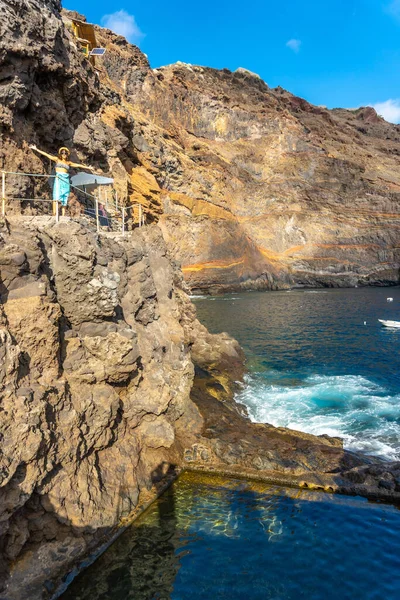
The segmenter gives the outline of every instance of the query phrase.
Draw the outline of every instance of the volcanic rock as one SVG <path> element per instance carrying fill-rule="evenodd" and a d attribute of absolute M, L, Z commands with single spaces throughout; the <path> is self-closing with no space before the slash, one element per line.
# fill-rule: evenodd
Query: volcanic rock
<path fill-rule="evenodd" d="M 141 51 L 110 31 L 96 28 L 98 42 L 108 50 L 98 71 L 79 50 L 69 22 L 75 15 L 61 10 L 59 0 L 0 0 L 2 19 L 0 26 L 0 162 L 6 173 L 7 216 L 0 221 L 0 399 L 1 413 L 0 502 L 1 596 L 10 600 L 50 598 L 82 559 L 115 536 L 124 518 L 131 518 L 162 489 L 163 483 L 187 467 L 394 500 L 400 496 L 400 466 L 344 451 L 340 440 L 251 423 L 233 397 L 245 370 L 242 350 L 227 334 L 211 335 L 197 320 L 187 289 L 271 288 L 293 285 L 397 284 L 398 278 L 399 132 L 369 109 L 328 111 L 267 85 L 248 71 L 215 70 L 181 63 L 153 71 Z M 46 178 L 24 177 L 8 172 L 48 173 L 48 164 L 27 146 L 32 143 L 54 154 L 61 144 L 72 147 L 75 160 L 93 164 L 97 170 L 113 175 L 122 204 L 142 203 L 149 226 L 125 234 L 94 230 L 86 216 L 56 220 L 46 215 L 42 203 L 12 198 L 50 198 Z M 175 258 L 182 263 L 186 284 Z"/>
<path fill-rule="evenodd" d="M 200 431 L 202 419 L 190 399 L 194 370 L 190 349 L 193 343 L 205 349 L 215 339 L 196 320 L 192 304 L 178 286 L 181 277 L 169 258 L 159 228 L 149 227 L 123 237 L 107 234 L 99 238 L 84 222 L 65 220 L 59 224 L 47 217 L 16 217 L 3 221 L 1 236 L 0 280 L 3 290 L 0 338 L 1 434 L 2 444 L 0 497 L 1 546 L 4 562 L 15 560 L 16 564 L 3 596 L 9 598 L 42 597 L 44 580 L 65 571 L 77 561 L 78 556 L 97 545 L 99 540 L 135 508 L 141 493 L 153 485 L 152 474 L 163 464 L 179 464 L 185 438 Z M 221 339 L 221 354 L 225 351 L 239 361 L 240 351 L 237 343 L 226 336 Z M 211 353 L 214 361 L 219 360 L 216 347 Z M 24 558 L 22 572 L 17 558 Z M 40 562 L 45 555 L 46 566 Z"/>
<path fill-rule="evenodd" d="M 400 127 L 385 122 L 370 106 L 352 110 L 318 108 L 278 87 L 272 90 L 257 76 L 242 67 L 233 72 L 182 63 L 152 70 L 146 56 L 122 37 L 96 26 L 97 43 L 106 48 L 106 54 L 93 66 L 79 50 L 70 25 L 76 14 L 65 10 L 61 19 L 58 1 L 7 2 L 0 2 L 4 16 L 0 28 L 2 139 L 0 158 L 3 169 L 47 173 L 48 163 L 26 147 L 32 142 L 52 153 L 61 145 L 69 145 L 78 158 L 113 176 L 122 203 L 142 204 L 148 223 L 158 220 L 171 253 L 182 265 L 185 278 L 191 288 L 210 292 L 234 289 L 271 289 L 299 286 L 391 285 L 399 283 L 399 253 Z M 50 192 L 40 181 L 7 176 L 8 196 L 39 197 Z M 29 208 L 10 204 L 20 212 Z M 19 41 L 15 43 L 14 31 L 19 31 Z"/>
<path fill-rule="evenodd" d="M 244 408 L 234 402 L 234 394 L 244 374 L 244 356 L 237 343 L 226 334 L 212 335 L 197 321 L 195 310 L 186 294 L 181 273 L 168 254 L 159 226 L 152 225 L 125 235 L 93 232 L 84 220 L 63 219 L 58 225 L 51 217 L 9 217 L 1 229 L 0 279 L 3 292 L 0 319 L 0 383 L 2 418 L 1 424 L 0 541 L 3 563 L 2 597 L 11 599 L 46 598 L 45 589 L 56 589 L 59 578 L 75 567 L 78 560 L 115 534 L 115 527 L 143 503 L 152 489 L 169 473 L 177 473 L 184 468 L 206 470 L 389 499 L 400 497 L 399 466 L 344 452 L 341 440 L 321 437 L 249 422 Z"/>

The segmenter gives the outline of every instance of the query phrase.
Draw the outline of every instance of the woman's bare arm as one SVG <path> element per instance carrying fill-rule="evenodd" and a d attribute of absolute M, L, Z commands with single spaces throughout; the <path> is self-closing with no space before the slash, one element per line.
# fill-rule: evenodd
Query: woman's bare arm
<path fill-rule="evenodd" d="M 37 151 L 37 152 L 53 161 L 58 161 L 58 157 L 49 154 L 37 148 L 35 144 L 34 146 L 33 144 L 28 147 L 31 148 L 33 150 Z"/>
<path fill-rule="evenodd" d="M 94 171 L 94 167 L 88 166 L 83 164 L 75 163 L 68 161 L 69 165 L 76 168 L 82 168 L 87 169 L 91 171 Z"/>

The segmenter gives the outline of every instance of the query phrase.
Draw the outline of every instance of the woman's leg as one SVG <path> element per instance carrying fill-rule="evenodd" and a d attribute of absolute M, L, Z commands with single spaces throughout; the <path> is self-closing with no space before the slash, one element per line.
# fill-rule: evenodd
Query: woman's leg
<path fill-rule="evenodd" d="M 66 216 L 66 211 L 70 194 L 70 189 L 69 182 L 68 184 L 64 184 L 64 189 L 62 190 L 61 203 L 61 212 L 62 216 Z"/>

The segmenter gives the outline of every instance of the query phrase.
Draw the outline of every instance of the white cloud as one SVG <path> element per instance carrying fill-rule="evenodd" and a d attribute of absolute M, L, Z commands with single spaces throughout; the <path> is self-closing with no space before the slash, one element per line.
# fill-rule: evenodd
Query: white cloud
<path fill-rule="evenodd" d="M 288 47 L 296 53 L 300 52 L 301 42 L 302 44 L 301 40 L 295 39 L 289 39 L 291 40 L 287 41 L 286 46 Z"/>
<path fill-rule="evenodd" d="M 389 99 L 389 100 L 372 105 L 378 114 L 382 116 L 387 121 L 393 123 L 400 123 L 400 99 Z"/>
<path fill-rule="evenodd" d="M 124 10 L 120 10 L 110 14 L 104 15 L 101 20 L 101 24 L 106 28 L 110 29 L 116 33 L 125 37 L 129 42 L 138 44 L 144 36 L 135 21 L 135 17 Z"/>

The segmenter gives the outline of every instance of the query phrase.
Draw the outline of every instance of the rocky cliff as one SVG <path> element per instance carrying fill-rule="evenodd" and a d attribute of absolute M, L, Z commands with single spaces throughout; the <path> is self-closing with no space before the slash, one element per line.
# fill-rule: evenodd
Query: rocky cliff
<path fill-rule="evenodd" d="M 77 157 L 114 176 L 120 198 L 127 203 L 142 202 L 148 222 L 159 221 L 170 251 L 182 265 L 185 277 L 191 288 L 210 291 L 237 288 L 278 288 L 296 285 L 322 286 L 387 285 L 399 283 L 400 127 L 385 122 L 372 108 L 331 110 L 313 106 L 280 88 L 272 89 L 256 75 L 240 68 L 235 73 L 179 63 L 153 71 L 141 51 L 107 29 L 96 28 L 97 42 L 107 48 L 103 59 L 98 59 L 95 70 L 78 49 L 71 27 L 71 12 L 59 13 L 60 4 L 57 0 L 7 1 L 0 2 L 4 18 L 0 26 L 1 165 L 8 170 L 46 172 L 49 165 L 26 148 L 29 141 L 53 153 L 63 143 L 73 148 Z M 44 192 L 37 183 L 19 178 L 8 181 L 18 198 Z"/>
<path fill-rule="evenodd" d="M 153 72 L 140 51 L 109 31 L 96 32 L 108 50 L 100 73 L 77 50 L 66 13 L 63 21 L 58 0 L 1 0 L 0 40 L 1 164 L 4 169 L 46 173 L 48 165 L 28 150 L 28 141 L 55 152 L 61 143 L 75 147 L 76 157 L 114 175 L 122 199 L 129 203 L 138 199 L 146 206 L 149 226 L 123 236 L 109 232 L 96 233 L 85 219 L 62 219 L 58 224 L 50 217 L 27 214 L 41 211 L 40 205 L 21 206 L 0 221 L 0 390 L 1 401 L 0 512 L 1 597 L 13 600 L 55 597 L 79 562 L 113 537 L 124 518 L 135 514 L 184 467 L 392 499 L 400 497 L 400 464 L 387 464 L 343 451 L 342 441 L 251 423 L 232 397 L 243 372 L 243 354 L 235 341 L 225 334 L 213 337 L 197 320 L 175 257 L 182 259 L 187 280 L 199 289 L 234 285 L 271 286 L 317 282 L 315 262 L 304 259 L 311 270 L 300 277 L 295 256 L 305 251 L 300 242 L 293 255 L 284 249 L 297 233 L 300 216 L 308 235 L 328 230 L 335 218 L 338 232 L 348 232 L 347 244 L 317 250 L 358 257 L 347 264 L 347 276 L 320 268 L 319 284 L 354 282 L 396 282 L 395 223 L 397 130 L 368 111 L 332 113 L 312 107 L 279 90 L 274 91 L 249 72 L 230 73 L 179 65 Z M 358 126 L 371 155 L 365 162 L 366 178 L 333 152 L 351 152 L 334 138 L 323 150 L 317 141 L 348 119 L 347 136 Z M 8 183 L 22 197 L 48 193 L 39 181 L 14 177 Z M 348 213 L 337 209 L 337 190 L 344 172 L 348 180 L 339 197 L 352 198 Z M 264 215 L 254 213 L 254 233 L 266 225 L 263 247 L 251 235 L 247 209 Z M 326 230 L 310 222 L 311 207 L 319 210 Z M 362 185 L 373 194 L 363 210 Z M 286 238 L 272 222 L 290 224 Z M 272 191 L 265 217 L 266 178 Z M 317 180 L 326 191 L 316 201 Z M 388 253 L 377 260 L 378 247 Z M 292 179 L 286 175 L 291 160 Z"/>
<path fill-rule="evenodd" d="M 185 292 L 181 274 L 169 256 L 159 226 L 152 225 L 123 236 L 110 233 L 98 235 L 84 221 L 65 219 L 58 224 L 50 217 L 11 217 L 1 223 L 0 242 L 1 307 L 0 314 L 1 473 L 0 486 L 0 539 L 3 598 L 23 600 L 50 597 L 59 588 L 60 578 L 76 567 L 78 561 L 113 536 L 117 526 L 156 493 L 167 477 L 174 477 L 183 468 L 193 468 L 391 499 L 400 498 L 400 465 L 384 464 L 343 451 L 341 440 L 314 436 L 250 422 L 233 399 L 234 387 L 243 374 L 243 356 L 236 342 L 226 335 L 212 336 L 196 319 L 194 308 Z"/>
<path fill-rule="evenodd" d="M 121 238 L 110 235 L 99 238 L 84 224 L 69 220 L 56 225 L 51 217 L 16 217 L 2 222 L 0 234 L 1 305 L 0 310 L 1 475 L 0 534 L 4 569 L 22 553 L 24 557 L 21 579 L 17 567 L 8 585 L 7 597 L 33 598 L 41 593 L 44 576 L 69 567 L 79 555 L 99 543 L 99 539 L 137 506 L 142 491 L 149 489 L 166 474 L 172 465 L 182 465 L 183 447 L 191 447 L 190 439 L 201 431 L 202 417 L 190 399 L 194 373 L 194 360 L 199 367 L 213 367 L 230 359 L 241 365 L 240 347 L 227 336 L 212 336 L 196 321 L 194 309 L 181 287 L 181 276 L 167 255 L 160 230 L 155 225 Z"/>
<path fill-rule="evenodd" d="M 313 106 L 280 88 L 271 89 L 258 76 L 243 69 L 232 72 L 179 63 L 155 70 L 138 61 L 138 50 L 124 45 L 121 39 L 105 31 L 98 33 L 108 52 L 103 63 L 106 73 L 131 105 L 159 127 L 168 144 L 146 134 L 142 154 L 149 161 L 159 187 L 151 198 L 162 203 L 161 226 L 170 249 L 182 264 L 185 277 L 193 289 L 208 290 L 239 288 L 272 288 L 292 285 L 337 286 L 399 283 L 399 271 L 400 127 L 387 123 L 371 108 L 352 110 L 331 110 Z"/>
<path fill-rule="evenodd" d="M 187 65 L 175 65 L 159 70 L 143 102 L 152 103 L 153 118 L 165 127 L 175 126 L 185 157 L 181 155 L 179 176 L 172 180 L 164 194 L 162 227 L 169 246 L 182 263 L 184 273 L 190 285 L 196 289 L 275 288 L 297 285 L 322 286 L 384 285 L 399 283 L 399 222 L 400 180 L 399 175 L 400 127 L 387 124 L 370 108 L 353 111 L 319 109 L 280 89 L 271 90 L 262 80 L 245 72 L 218 71 Z"/>

